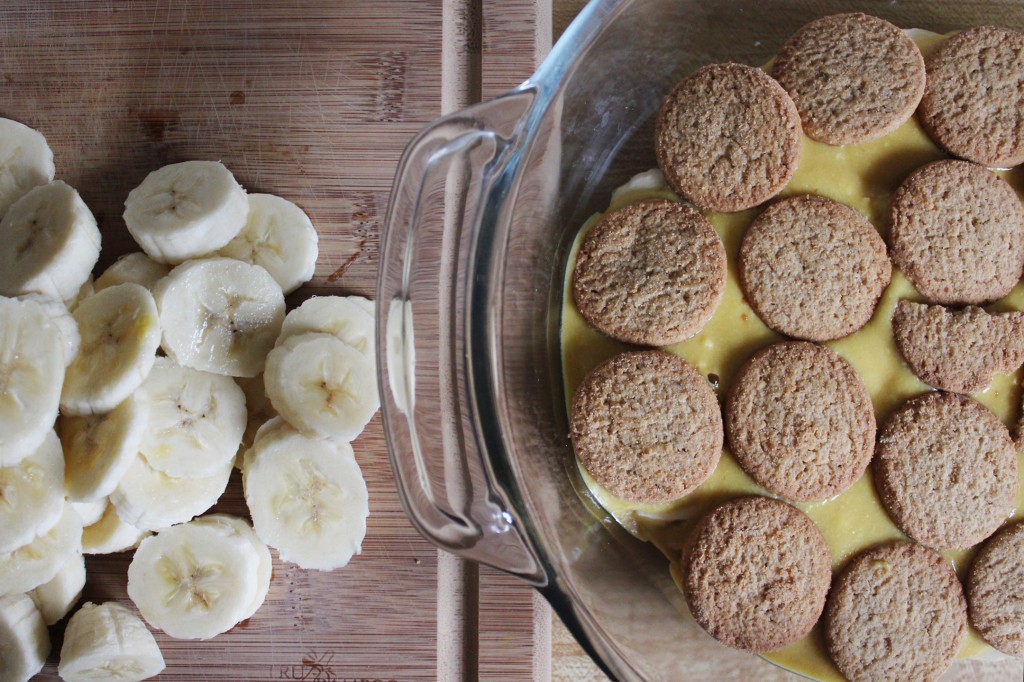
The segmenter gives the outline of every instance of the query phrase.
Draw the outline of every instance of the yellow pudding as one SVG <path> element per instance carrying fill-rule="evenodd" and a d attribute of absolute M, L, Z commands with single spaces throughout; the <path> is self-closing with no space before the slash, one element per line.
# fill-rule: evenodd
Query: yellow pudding
<path fill-rule="evenodd" d="M 797 172 L 780 196 L 812 193 L 833 198 L 865 214 L 885 238 L 888 207 L 892 192 L 911 171 L 929 161 L 945 158 L 913 118 L 891 134 L 860 145 L 833 147 L 805 138 Z M 703 330 L 692 339 L 664 348 L 685 358 L 713 383 L 720 398 L 724 397 L 738 369 L 758 349 L 783 339 L 764 325 L 744 300 L 737 273 L 737 255 L 745 230 L 757 213 L 757 209 L 732 214 L 704 213 L 724 242 L 728 260 L 728 277 L 723 300 Z M 744 494 L 770 495 L 746 475 L 726 449 L 712 477 L 683 499 L 660 505 L 637 504 L 610 496 L 579 466 L 585 494 L 591 495 L 621 526 L 639 538 L 655 545 L 668 559 L 673 576 L 678 576 L 679 555 L 692 521 L 722 501 Z M 914 377 L 895 347 L 891 326 L 892 313 L 899 299 L 922 300 L 908 280 L 894 268 L 893 277 L 869 323 L 851 336 L 826 344 L 853 365 L 869 390 L 879 424 L 903 401 L 932 389 Z M 796 504 L 819 526 L 831 550 L 834 571 L 840 570 L 850 556 L 883 541 L 906 537 L 887 516 L 874 489 L 870 468 L 850 489 L 825 502 Z M 581 228 L 570 255 L 563 298 L 561 347 L 567 405 L 584 375 L 605 359 L 630 348 L 589 327 L 574 306 L 570 288 L 576 252 L 584 234 L 601 216 L 594 216 Z M 801 641 L 764 656 L 788 669 L 821 680 L 843 680 L 826 653 L 819 626 Z M 1019 373 L 996 376 L 988 389 L 972 396 L 988 407 L 1008 426 L 1015 424 L 1020 408 Z M 679 198 L 646 175 L 642 188 L 615 194 L 609 211 L 645 198 Z M 1019 284 L 1007 297 L 987 307 L 992 311 L 1024 310 L 1024 285 Z M 962 659 L 992 651 L 972 629 L 959 654 Z M 944 552 L 963 579 L 974 551 Z M 999 171 L 1020 195 L 1024 189 L 1024 172 Z M 920 34 L 914 36 L 927 54 L 943 37 Z M 1018 499 L 1013 519 L 1024 512 L 1024 493 L 1018 482 Z M 1018 454 L 1020 468 L 1024 471 L 1024 456 Z"/>

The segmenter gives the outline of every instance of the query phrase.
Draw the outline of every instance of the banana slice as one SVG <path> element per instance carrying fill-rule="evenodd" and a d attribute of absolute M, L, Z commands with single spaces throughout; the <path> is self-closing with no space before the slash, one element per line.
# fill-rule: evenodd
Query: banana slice
<path fill-rule="evenodd" d="M 100 415 L 76 416 L 62 415 L 56 422 L 65 456 L 64 486 L 71 502 L 94 502 L 104 499 L 111 494 L 129 467 L 136 458 L 148 424 L 149 402 L 138 392 L 125 400 L 110 412 Z"/>
<path fill-rule="evenodd" d="M 229 376 L 253 377 L 262 372 L 267 355 L 280 331 L 285 312 L 285 304 L 282 289 L 264 268 L 226 258 L 213 258 L 184 263 L 176 268 L 155 287 L 155 294 L 164 333 L 163 349 L 181 365 Z"/>
<path fill-rule="evenodd" d="M 110 497 L 120 519 L 141 530 L 157 530 L 186 522 L 206 511 L 216 503 L 226 488 L 233 466 L 231 458 L 215 475 L 199 478 L 187 478 L 171 477 L 150 467 L 141 455 L 134 460 Z"/>
<path fill-rule="evenodd" d="M 82 545 L 84 554 L 90 555 L 107 554 L 125 551 L 136 548 L 141 541 L 152 534 L 150 531 L 141 530 L 121 520 L 114 505 L 108 503 L 99 521 L 84 528 L 82 536 Z"/>
<path fill-rule="evenodd" d="M 105 270 L 95 281 L 94 288 L 97 292 L 109 287 L 127 283 L 133 283 L 138 284 L 151 291 L 158 281 L 170 272 L 170 267 L 165 264 L 156 262 L 141 252 L 134 252 L 122 256 Z"/>
<path fill-rule="evenodd" d="M 286 295 L 313 278 L 318 254 L 318 235 L 311 221 L 304 211 L 295 204 L 278 196 L 267 194 L 250 194 L 248 219 L 244 228 L 233 240 L 220 250 L 217 254 L 264 267 L 278 283 Z"/>
<path fill-rule="evenodd" d="M 151 405 L 149 420 L 139 449 L 150 467 L 169 476 L 191 478 L 217 475 L 232 462 L 246 428 L 247 416 L 245 393 L 231 378 L 180 366 L 168 358 L 159 358 L 140 391 Z"/>
<path fill-rule="evenodd" d="M 15 465 L 0 468 L 0 553 L 11 552 L 29 543 L 39 534 L 55 525 L 64 511 L 64 460 L 60 442 L 51 430 L 35 453 Z"/>
<path fill-rule="evenodd" d="M 73 415 L 96 414 L 111 411 L 140 386 L 152 368 L 160 340 L 160 326 L 155 301 L 151 293 L 142 286 L 130 283 L 108 288 L 84 300 L 73 313 L 82 337 L 80 351 L 66 372 L 60 406 L 64 413 Z"/>
<path fill-rule="evenodd" d="M 165 669 L 165 663 L 155 639 L 141 619 L 124 606 L 113 601 L 98 605 L 87 601 L 68 622 L 60 655 L 58 673 L 64 682 L 138 682 L 153 677 Z"/>
<path fill-rule="evenodd" d="M 318 296 L 309 299 L 286 315 L 276 345 L 280 346 L 292 337 L 308 333 L 325 333 L 333 335 L 365 356 L 375 366 L 374 331 L 374 318 L 372 314 L 367 313 L 363 305 L 354 301 L 354 297 Z"/>
<path fill-rule="evenodd" d="M 72 298 L 88 278 L 98 259 L 101 239 L 95 218 L 76 191 L 61 180 L 32 189 L 12 205 L 0 221 L 0 241 L 5 245 L 0 251 L 0 294 L 12 296 L 36 292 L 61 300 Z"/>
<path fill-rule="evenodd" d="M 230 537 L 242 537 L 250 543 L 257 553 L 259 560 L 256 579 L 257 586 L 253 600 L 245 610 L 243 617 L 239 620 L 245 620 L 253 616 L 263 604 L 269 592 L 272 573 L 272 558 L 268 547 L 258 537 L 250 524 L 242 518 L 225 514 L 212 514 L 194 519 L 192 525 L 207 525 L 216 529 Z"/>
<path fill-rule="evenodd" d="M 60 333 L 41 307 L 31 303 L 0 297 L 0 399 L 0 467 L 12 466 L 31 454 L 38 448 L 51 430 L 57 414 L 64 373 L 64 352 Z"/>
<path fill-rule="evenodd" d="M 125 203 L 124 219 L 130 233 L 145 253 L 157 262 L 175 263 L 212 253 L 229 243 L 245 226 L 249 210 L 246 193 L 223 163 L 208 161 L 188 161 L 166 166 L 150 173 L 141 184 L 130 192 Z"/>
<path fill-rule="evenodd" d="M 0 122 L 0 216 L 5 213 L 13 203 L 35 187 L 51 182 L 55 175 L 55 168 L 53 154 L 44 136 L 39 132 L 19 122 L 3 118 Z"/>
<path fill-rule="evenodd" d="M 64 351 L 64 360 L 65 366 L 69 365 L 78 353 L 80 345 L 80 336 L 77 323 L 71 313 L 63 302 L 45 296 L 41 294 L 32 293 L 18 297 L 18 300 L 34 303 L 41 307 L 60 332 Z"/>
<path fill-rule="evenodd" d="M 246 428 L 236 455 L 235 467 L 241 469 L 244 454 L 253 444 L 256 432 L 268 421 L 278 415 L 266 394 L 262 374 L 256 377 L 248 378 L 236 378 L 236 382 L 241 388 L 245 396 L 247 415 Z"/>
<path fill-rule="evenodd" d="M 252 604 L 257 591 L 258 555 L 251 543 L 242 536 L 229 536 L 221 530 L 203 524 L 187 523 L 167 529 L 143 541 L 136 551 L 128 570 L 128 594 L 149 624 L 164 631 L 169 636 L 181 639 L 209 639 L 228 630 L 241 621 Z"/>
<path fill-rule="evenodd" d="M 77 502 L 71 501 L 70 503 L 81 519 L 83 524 L 83 528 L 87 528 L 100 521 L 106 511 L 108 504 L 108 498 L 102 498 L 93 502 Z"/>
<path fill-rule="evenodd" d="M 278 413 L 300 430 L 316 435 L 350 441 L 358 436 L 379 407 L 375 369 L 367 357 L 333 335 L 313 333 L 294 336 L 286 340 L 268 355 L 264 378 L 267 394 Z"/>
<path fill-rule="evenodd" d="M 86 570 L 84 556 L 80 553 L 75 553 L 67 560 L 51 580 L 37 587 L 28 594 L 32 599 L 42 615 L 46 625 L 53 625 L 62 619 L 73 607 L 81 596 L 86 580 Z"/>
<path fill-rule="evenodd" d="M 64 300 L 65 305 L 69 311 L 73 313 L 80 303 L 95 293 L 94 281 L 91 275 L 82 285 L 78 290 L 73 297 Z"/>
<path fill-rule="evenodd" d="M 52 647 L 48 631 L 41 615 L 30 597 L 25 594 L 12 594 L 0 598 L 0 677 L 5 682 L 27 682 L 41 671 Z"/>
<path fill-rule="evenodd" d="M 346 299 L 360 307 L 372 317 L 376 318 L 376 309 L 375 302 L 362 296 L 347 296 Z"/>
<path fill-rule="evenodd" d="M 82 532 L 81 520 L 70 505 L 65 505 L 63 513 L 54 527 L 47 530 L 27 544 L 9 553 L 0 554 L 0 595 L 29 591 L 51 580 L 70 557 L 82 550 L 81 540 Z"/>
<path fill-rule="evenodd" d="M 280 418 L 275 418 L 260 430 L 253 448 L 247 454 L 243 467 L 243 488 L 247 504 L 251 512 L 256 533 L 260 539 L 278 550 L 280 558 L 308 569 L 331 570 L 345 565 L 360 551 L 369 512 L 367 487 L 350 445 L 336 440 L 314 438 L 302 434 Z"/>

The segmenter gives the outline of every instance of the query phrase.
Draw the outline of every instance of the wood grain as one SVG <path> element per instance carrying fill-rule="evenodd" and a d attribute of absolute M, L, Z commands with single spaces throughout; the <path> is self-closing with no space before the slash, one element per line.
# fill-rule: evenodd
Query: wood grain
<path fill-rule="evenodd" d="M 442 113 L 442 16 L 440 0 L 378 3 L 330 0 L 225 0 L 215 3 L 20 0 L 5 3 L 0 16 L 0 115 L 18 119 L 44 132 L 54 149 L 59 177 L 78 188 L 98 219 L 105 239 L 98 272 L 119 255 L 135 249 L 121 219 L 124 197 L 147 173 L 166 163 L 187 159 L 222 159 L 249 191 L 272 192 L 296 201 L 309 213 L 320 234 L 320 257 L 314 281 L 289 298 L 292 305 L 315 293 L 374 293 L 380 229 L 398 157 L 413 134 Z M 370 491 L 371 514 L 362 554 L 344 569 L 329 573 L 302 570 L 276 560 L 270 594 L 264 607 L 249 621 L 209 642 L 176 641 L 156 633 L 169 667 L 160 680 L 233 680 L 327 679 L 436 680 L 439 675 L 438 618 L 438 552 L 408 524 L 395 490 L 378 417 L 354 445 Z M 128 601 L 125 589 L 129 554 L 89 558 L 86 599 Z M 522 665 L 534 655 L 502 640 L 484 656 L 496 679 L 535 679 Z M 532 620 L 513 614 L 507 622 L 493 625 L 518 641 L 533 641 Z M 237 475 L 217 510 L 246 514 Z M 62 635 L 54 629 L 54 655 L 39 679 L 57 680 L 55 665 Z M 517 591 L 532 597 L 532 591 L 516 583 Z"/>

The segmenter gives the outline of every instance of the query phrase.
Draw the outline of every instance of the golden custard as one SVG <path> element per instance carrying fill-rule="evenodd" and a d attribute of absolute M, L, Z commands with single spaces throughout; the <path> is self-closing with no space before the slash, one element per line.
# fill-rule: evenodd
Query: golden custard
<path fill-rule="evenodd" d="M 875 141 L 844 147 L 833 147 L 805 138 L 797 172 L 780 196 L 812 193 L 830 197 L 863 212 L 886 238 L 887 212 L 892 192 L 915 167 L 947 156 L 932 143 L 914 117 L 897 130 Z M 724 299 L 702 331 L 692 339 L 664 348 L 685 358 L 713 383 L 720 398 L 725 395 L 736 372 L 755 351 L 783 338 L 764 325 L 743 298 L 737 274 L 737 254 L 745 231 L 758 209 L 729 214 L 704 212 L 723 241 L 728 259 L 728 273 Z M 711 477 L 696 490 L 678 501 L 658 505 L 638 504 L 618 499 L 601 488 L 582 467 L 578 467 L 585 488 L 620 525 L 637 537 L 658 547 L 669 560 L 669 567 L 678 585 L 680 552 L 692 521 L 720 502 L 744 494 L 770 495 L 742 471 L 727 449 Z M 931 390 L 911 373 L 896 349 L 891 328 L 891 316 L 899 299 L 923 300 L 907 279 L 894 267 L 892 284 L 886 289 L 870 322 L 851 336 L 827 344 L 855 367 L 871 395 L 879 426 L 896 406 L 909 398 Z M 824 502 L 795 504 L 816 522 L 831 550 L 834 573 L 854 554 L 883 541 L 906 537 L 887 516 L 875 491 L 870 468 L 850 489 Z M 601 217 L 596 214 L 581 228 L 571 252 L 564 286 L 561 346 L 567 405 L 583 377 L 600 362 L 631 347 L 609 338 L 588 326 L 574 305 L 570 289 L 576 254 L 584 233 Z M 795 672 L 823 681 L 843 680 L 827 654 L 819 625 L 805 639 L 764 657 Z M 990 388 L 973 396 L 1012 427 L 1020 410 L 1019 373 L 995 376 Z M 647 198 L 679 199 L 664 186 L 623 192 L 613 199 L 608 211 Z M 1024 285 L 1020 284 L 1005 298 L 987 307 L 992 311 L 1024 310 Z M 995 652 L 971 629 L 960 651 L 960 659 Z M 963 578 L 975 550 L 943 552 Z M 1024 191 L 1024 171 L 999 171 L 1021 196 Z M 927 55 L 944 37 L 920 33 L 912 34 Z M 1018 482 L 1018 501 L 1012 519 L 1024 514 L 1024 491 Z M 1024 454 L 1018 453 L 1020 470 L 1024 472 Z"/>

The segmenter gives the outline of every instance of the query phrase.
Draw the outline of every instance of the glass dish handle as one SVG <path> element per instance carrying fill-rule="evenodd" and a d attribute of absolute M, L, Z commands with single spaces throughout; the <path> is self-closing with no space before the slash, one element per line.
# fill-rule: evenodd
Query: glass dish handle
<path fill-rule="evenodd" d="M 497 436 L 492 419 L 480 419 L 478 397 L 482 388 L 470 381 L 467 366 L 475 360 L 468 327 L 471 315 L 486 315 L 486 303 L 478 300 L 485 288 L 474 274 L 476 245 L 493 237 L 509 166 L 517 157 L 516 145 L 534 93 L 522 89 L 442 118 L 418 134 L 406 149 L 399 165 L 382 236 L 377 312 L 377 351 L 382 414 L 391 462 L 402 504 L 412 523 L 426 538 L 457 555 L 518 575 L 538 585 L 546 579 L 520 520 L 496 478 L 488 446 Z"/>

